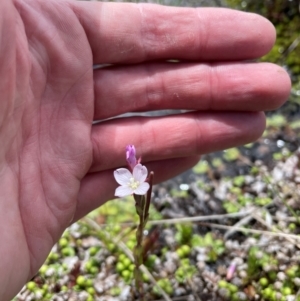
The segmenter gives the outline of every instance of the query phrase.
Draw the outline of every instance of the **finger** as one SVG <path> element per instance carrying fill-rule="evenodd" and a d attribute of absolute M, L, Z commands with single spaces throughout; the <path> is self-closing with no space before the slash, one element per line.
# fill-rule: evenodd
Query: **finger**
<path fill-rule="evenodd" d="M 289 96 L 291 84 L 289 76 L 286 71 L 277 65 L 266 63 L 194 64 L 176 64 L 148 64 L 126 67 L 120 67 L 96 70 L 94 75 L 95 83 L 95 119 L 107 118 L 130 111 L 144 111 L 170 109 L 205 110 L 259 111 L 273 110 L 281 105 Z"/>
<path fill-rule="evenodd" d="M 93 161 L 91 171 L 99 171 L 113 168 L 124 165 L 124 150 L 127 144 L 134 144 L 138 150 L 138 157 L 142 156 L 143 162 L 153 161 L 166 159 L 199 155 L 231 147 L 248 143 L 257 139 L 262 133 L 265 127 L 265 118 L 263 113 L 230 112 L 226 113 L 218 112 L 213 113 L 207 112 L 195 112 L 185 114 L 154 118 L 145 118 L 141 117 L 123 118 L 104 122 L 92 127 Z"/>
<path fill-rule="evenodd" d="M 108 200 L 114 198 L 114 191 L 118 185 L 113 177 L 113 170 L 109 170 L 97 173 L 90 173 L 82 180 L 78 198 L 77 207 L 73 222 L 84 216 L 91 211 L 101 205 Z M 148 162 L 147 165 L 148 170 L 154 172 L 154 183 L 158 183 L 164 181 L 177 175 L 194 166 L 200 159 L 197 155 L 193 157 L 181 158 L 160 161 L 152 162 Z M 122 163 L 125 164 L 125 158 Z"/>
<path fill-rule="evenodd" d="M 81 22 L 91 46 L 94 57 L 94 63 L 98 64 L 105 63 L 136 63 L 150 60 L 165 59 L 212 60 L 232 60 L 251 59 L 261 56 L 270 50 L 275 40 L 275 29 L 269 21 L 258 15 L 220 8 L 184 8 L 172 7 L 149 4 L 138 4 L 83 2 L 73 2 L 73 8 Z"/>

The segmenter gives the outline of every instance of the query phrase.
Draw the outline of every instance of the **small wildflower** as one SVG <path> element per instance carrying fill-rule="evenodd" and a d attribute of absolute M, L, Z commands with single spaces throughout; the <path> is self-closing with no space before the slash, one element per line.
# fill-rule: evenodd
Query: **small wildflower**
<path fill-rule="evenodd" d="M 148 172 L 146 167 L 140 164 L 136 164 L 133 169 L 133 170 L 132 174 L 128 169 L 124 168 L 120 168 L 114 171 L 114 175 L 116 182 L 122 186 L 117 187 L 116 191 L 115 192 L 115 196 L 120 197 L 124 197 L 132 194 L 143 195 L 147 192 L 150 186 L 149 183 L 145 182 L 146 178 L 147 178 Z"/>
<path fill-rule="evenodd" d="M 139 162 L 137 162 L 136 155 L 136 151 L 134 145 L 127 145 L 126 148 L 126 160 L 128 164 L 132 171 L 134 168 Z"/>
<path fill-rule="evenodd" d="M 235 273 L 236 268 L 236 264 L 234 263 L 235 262 L 231 263 L 227 271 L 226 278 L 227 280 L 231 280 L 233 277 Z"/>

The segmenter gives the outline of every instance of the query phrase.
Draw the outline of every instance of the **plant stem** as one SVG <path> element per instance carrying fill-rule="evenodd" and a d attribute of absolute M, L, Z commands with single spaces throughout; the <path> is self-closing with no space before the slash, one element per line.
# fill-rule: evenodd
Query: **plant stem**
<path fill-rule="evenodd" d="M 135 280 L 135 284 L 140 296 L 140 300 L 143 301 L 144 297 L 143 285 L 142 274 L 140 270 L 140 267 L 143 263 L 144 254 L 143 249 L 143 233 L 149 216 L 149 212 L 151 197 L 153 181 L 153 172 L 151 172 L 149 176 L 149 183 L 150 187 L 146 195 L 138 195 L 134 194 L 134 198 L 136 203 L 136 211 L 139 217 L 139 224 L 136 233 L 136 240 L 137 242 L 133 252 L 134 256 L 135 265 L 134 274 Z"/>

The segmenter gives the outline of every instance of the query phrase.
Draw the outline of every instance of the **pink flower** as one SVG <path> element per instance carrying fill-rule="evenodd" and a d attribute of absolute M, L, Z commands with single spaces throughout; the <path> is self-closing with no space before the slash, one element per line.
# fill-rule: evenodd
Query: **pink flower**
<path fill-rule="evenodd" d="M 227 270 L 226 278 L 227 280 L 231 280 L 233 277 L 235 273 L 236 268 L 236 264 L 233 262 L 232 262 Z"/>
<path fill-rule="evenodd" d="M 144 195 L 148 190 L 150 186 L 149 183 L 145 182 L 146 178 L 147 178 L 148 172 L 146 167 L 140 164 L 136 164 L 133 169 L 132 174 L 127 168 L 120 168 L 114 171 L 114 175 L 115 179 L 120 186 L 115 190 L 115 196 L 119 197 L 123 197 L 134 194 L 140 195 Z"/>
<path fill-rule="evenodd" d="M 136 157 L 136 151 L 134 145 L 127 145 L 126 148 L 126 160 L 128 164 L 132 171 L 134 168 L 137 164 L 138 163 Z"/>

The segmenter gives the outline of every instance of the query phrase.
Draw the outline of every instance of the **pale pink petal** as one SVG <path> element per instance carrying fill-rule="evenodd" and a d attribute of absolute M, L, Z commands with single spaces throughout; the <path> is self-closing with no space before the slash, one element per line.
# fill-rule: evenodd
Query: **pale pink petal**
<path fill-rule="evenodd" d="M 150 183 L 144 182 L 140 184 L 138 188 L 134 190 L 134 194 L 142 195 L 146 194 L 146 193 L 149 189 L 150 185 L 148 184 Z"/>
<path fill-rule="evenodd" d="M 148 173 L 147 168 L 144 166 L 140 164 L 138 164 L 134 167 L 133 172 L 133 176 L 136 181 L 140 182 L 140 183 L 145 181 L 147 177 Z"/>
<path fill-rule="evenodd" d="M 118 184 L 123 185 L 127 185 L 129 181 L 132 176 L 131 172 L 127 169 L 123 168 L 120 168 L 114 171 L 114 173 L 115 180 L 116 180 Z"/>
<path fill-rule="evenodd" d="M 127 162 L 132 169 L 133 169 L 136 164 L 137 164 L 136 155 L 136 151 L 134 145 L 127 145 L 126 148 L 126 158 Z"/>
<path fill-rule="evenodd" d="M 127 186 L 120 186 L 116 188 L 115 192 L 115 196 L 119 197 L 123 197 L 128 196 L 132 194 L 133 194 L 133 192 L 131 188 Z"/>

